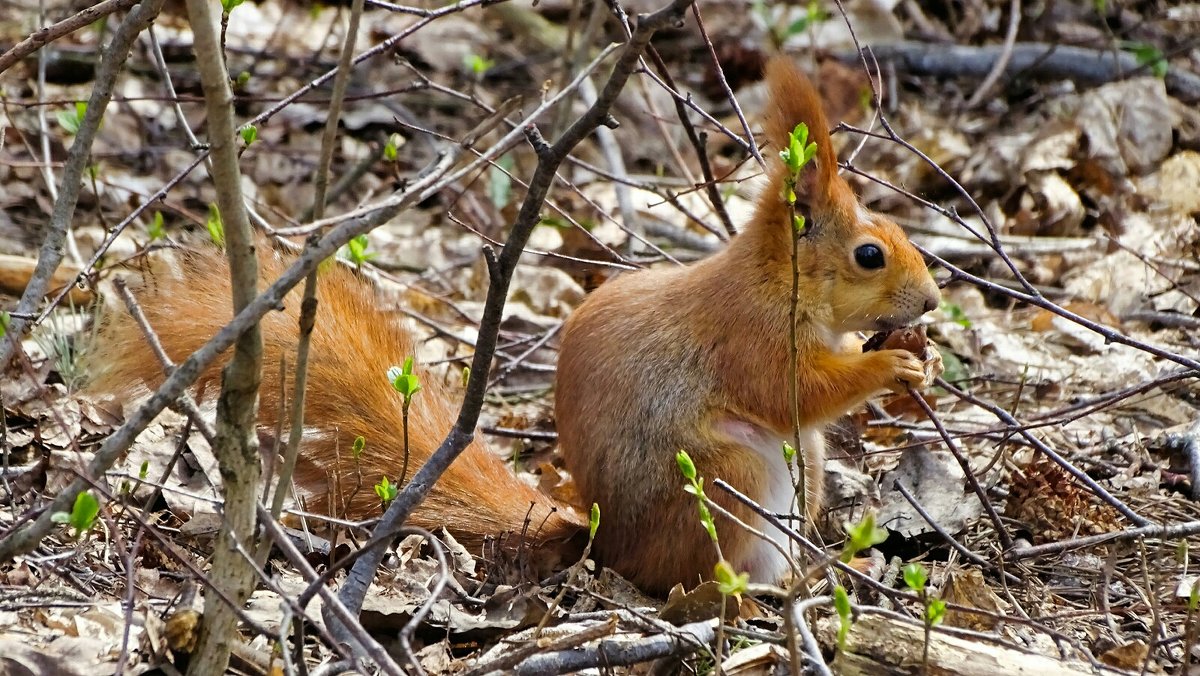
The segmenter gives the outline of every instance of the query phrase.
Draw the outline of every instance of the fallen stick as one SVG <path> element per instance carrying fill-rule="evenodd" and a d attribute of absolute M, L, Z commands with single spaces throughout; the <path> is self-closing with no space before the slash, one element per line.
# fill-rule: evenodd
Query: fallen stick
<path fill-rule="evenodd" d="M 24 291 L 34 273 L 37 263 L 36 259 L 4 254 L 0 254 L 0 292 L 19 297 Z M 54 273 L 51 279 L 51 292 L 56 292 L 66 286 L 73 285 L 77 272 L 67 266 L 60 266 Z M 77 306 L 82 306 L 90 303 L 94 297 L 90 290 L 74 287 L 69 292 L 69 300 Z"/>
<path fill-rule="evenodd" d="M 1069 79 L 1081 84 L 1094 86 L 1136 75 L 1147 75 L 1148 68 L 1139 63 L 1135 55 L 1115 48 L 1106 50 L 1044 43 L 1019 43 L 1013 46 L 1010 58 L 1004 70 L 1004 75 L 1010 78 L 1021 75 Z M 1004 52 L 1001 45 L 969 46 L 908 41 L 869 45 L 870 51 L 879 62 L 887 62 L 908 73 L 926 76 L 984 78 Z M 1200 102 L 1200 76 L 1177 67 L 1170 67 L 1165 77 L 1166 90 L 1173 96 L 1186 103 Z M 860 57 L 856 51 L 841 51 L 833 54 L 839 61 L 858 64 Z"/>

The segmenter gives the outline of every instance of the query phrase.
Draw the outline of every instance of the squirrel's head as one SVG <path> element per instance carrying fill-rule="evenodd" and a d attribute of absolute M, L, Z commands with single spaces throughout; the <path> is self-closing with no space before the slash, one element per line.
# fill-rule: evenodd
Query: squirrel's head
<path fill-rule="evenodd" d="M 832 277 L 828 289 L 832 324 L 840 331 L 867 331 L 892 329 L 907 325 L 938 306 L 940 292 L 921 255 L 909 241 L 899 226 L 888 218 L 858 206 L 846 223 L 827 222 L 825 233 L 815 232 L 814 245 L 825 259 L 823 266 Z"/>
<path fill-rule="evenodd" d="M 920 253 L 894 221 L 863 207 L 847 182 L 838 173 L 837 158 L 828 131 L 829 127 L 816 89 L 788 58 L 778 57 L 767 63 L 766 76 L 770 97 L 766 123 L 769 138 L 775 148 L 789 147 L 789 135 L 801 121 L 808 127 L 808 141 L 817 145 L 815 155 L 793 176 L 782 161 L 773 161 L 768 187 L 760 197 L 751 228 L 758 228 L 765 255 L 777 261 L 790 260 L 793 207 L 786 202 L 787 185 L 794 178 L 795 212 L 806 217 L 806 232 L 800 237 L 801 275 L 812 279 L 822 298 L 813 300 L 828 308 L 829 328 L 839 332 L 882 330 L 908 325 L 938 305 L 941 294 Z"/>

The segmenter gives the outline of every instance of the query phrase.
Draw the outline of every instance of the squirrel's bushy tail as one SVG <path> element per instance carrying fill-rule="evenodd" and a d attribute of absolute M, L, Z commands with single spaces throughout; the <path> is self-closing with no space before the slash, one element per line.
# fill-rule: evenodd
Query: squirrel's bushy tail
<path fill-rule="evenodd" d="M 310 510 L 358 520 L 380 514 L 380 504 L 373 487 L 383 476 L 396 483 L 404 460 L 401 398 L 387 379 L 388 369 L 415 355 L 413 337 L 392 317 L 376 310 L 373 290 L 343 265 L 330 265 L 319 274 L 318 309 L 312 337 L 306 395 L 305 432 L 294 477 Z M 582 530 L 582 516 L 521 481 L 479 442 L 475 440 L 446 472 L 408 522 L 429 529 L 445 527 L 475 554 L 486 538 L 520 532 L 528 519 L 525 543 L 562 546 L 565 554 L 573 545 L 563 544 Z M 218 251 L 184 253 L 179 269 L 145 274 L 134 295 L 170 358 L 178 364 L 219 331 L 232 316 L 227 263 Z M 163 373 L 139 327 L 122 308 L 108 308 L 86 357 L 92 393 L 120 397 L 138 397 L 163 382 Z M 264 351 L 259 423 L 263 431 L 271 434 L 281 413 L 280 378 L 288 380 L 283 389 L 289 398 L 298 332 L 300 288 L 286 297 L 282 311 L 269 313 L 261 322 Z M 425 375 L 410 407 L 408 479 L 431 456 L 453 425 L 460 400 L 440 378 Z M 262 279 L 276 279 L 288 263 L 260 241 L 260 274 Z M 222 358 L 197 380 L 197 391 L 208 401 L 218 396 Z M 351 455 L 352 443 L 361 434 L 366 446 L 357 462 Z M 281 357 L 287 360 L 286 373 L 280 373 Z"/>

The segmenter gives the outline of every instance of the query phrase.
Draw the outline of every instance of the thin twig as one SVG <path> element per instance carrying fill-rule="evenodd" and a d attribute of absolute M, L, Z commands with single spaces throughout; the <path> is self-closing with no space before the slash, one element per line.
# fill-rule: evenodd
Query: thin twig
<path fill-rule="evenodd" d="M 792 623 L 799 633 L 804 645 L 804 652 L 814 672 L 820 676 L 832 676 L 832 673 L 824 660 L 820 646 L 804 618 L 804 614 L 811 608 L 832 604 L 833 599 L 829 596 L 819 596 L 792 603 L 789 610 Z M 797 669 L 802 665 L 794 664 L 792 669 Z"/>
<path fill-rule="evenodd" d="M 412 615 L 399 634 L 399 641 L 404 654 L 413 670 L 421 676 L 425 673 L 412 648 L 412 639 L 418 627 L 432 609 L 434 604 L 439 600 L 450 579 L 450 573 L 443 546 L 433 534 L 424 529 L 416 527 L 405 527 L 400 531 L 400 535 L 415 534 L 423 537 L 432 549 L 438 564 L 438 577 L 428 597 Z"/>
<path fill-rule="evenodd" d="M 1079 469 L 1028 431 L 1018 429 L 1017 433 L 1024 438 L 1037 450 L 1056 463 L 1079 481 L 1094 494 L 1119 512 L 1137 526 L 1149 526 L 1151 522 L 1135 512 L 1127 505 L 1098 484 L 1095 480 Z M 958 397 L 990 412 L 1006 424 L 1019 428 L 1019 423 L 1007 411 L 949 383 L 939 376 L 935 381 L 937 385 Z"/>
<path fill-rule="evenodd" d="M 703 42 L 708 50 L 712 65 L 718 80 L 747 138 L 753 140 L 753 133 L 726 79 L 714 46 L 706 31 L 698 5 L 693 4 L 691 8 Z M 766 169 L 766 162 L 759 151 L 757 145 L 752 142 L 750 146 L 750 152 L 761 169 Z"/>
<path fill-rule="evenodd" d="M 1010 0 L 1009 13 L 1009 20 L 1001 53 L 994 63 L 992 68 L 965 105 L 969 108 L 973 108 L 979 105 L 1005 71 L 1011 57 L 1018 33 L 1021 15 L 1021 0 Z"/>
<path fill-rule="evenodd" d="M 324 583 L 316 586 L 316 593 L 321 597 L 325 610 L 343 619 L 347 628 L 345 638 L 339 637 L 333 640 L 332 645 L 347 641 L 359 647 L 361 652 L 370 658 L 386 673 L 398 676 L 404 674 L 403 669 L 394 661 L 383 647 L 361 626 L 350 612 L 339 601 L 336 594 Z M 310 581 L 317 579 L 318 575 L 306 558 L 295 546 L 276 521 L 262 505 L 258 505 L 259 521 L 269 537 L 305 580 Z M 297 597 L 302 611 L 308 602 L 302 597 Z"/>
<path fill-rule="evenodd" d="M 142 331 L 147 343 L 163 367 L 164 374 L 169 376 L 175 367 L 141 309 L 140 305 L 129 290 L 124 279 L 115 279 L 114 284 L 131 317 Z M 185 392 L 180 396 L 178 404 L 191 423 L 195 425 L 210 446 L 215 444 L 216 432 L 203 416 L 191 395 Z"/>
<path fill-rule="evenodd" d="M 939 525 L 910 492 L 899 479 L 893 481 L 893 486 L 902 496 L 938 535 L 942 537 L 945 542 L 967 560 L 982 568 L 990 568 L 994 566 L 981 556 L 974 553 L 956 540 Z M 1015 584 L 1021 584 L 1021 579 L 1014 575 L 1005 571 L 1004 575 L 1009 582 Z"/>
<path fill-rule="evenodd" d="M 1002 550 L 1006 551 L 1012 547 L 1013 543 L 1012 539 L 995 508 L 971 467 L 969 462 L 948 432 L 937 414 L 920 393 L 910 386 L 907 392 L 934 425 L 946 446 L 958 463 L 962 470 L 969 486 L 976 495 L 992 523 L 1000 542 Z"/>
<path fill-rule="evenodd" d="M 683 103 L 677 98 L 672 98 L 676 114 L 685 133 L 696 154 L 703 178 L 706 193 L 725 230 L 725 236 L 718 231 L 714 232 L 723 242 L 736 235 L 737 231 L 718 188 L 707 153 L 706 145 L 707 135 L 698 134 Z M 660 77 L 672 88 L 677 88 L 670 74 L 666 64 L 655 48 L 649 47 L 648 53 Z"/>

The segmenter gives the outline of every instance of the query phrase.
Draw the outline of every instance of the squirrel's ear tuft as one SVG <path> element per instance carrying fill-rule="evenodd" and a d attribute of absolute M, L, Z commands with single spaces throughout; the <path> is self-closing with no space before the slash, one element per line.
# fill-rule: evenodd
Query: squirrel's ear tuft
<path fill-rule="evenodd" d="M 788 144 L 788 134 L 800 123 L 804 123 L 809 129 L 809 140 L 817 145 L 816 163 L 820 183 L 827 184 L 837 173 L 836 157 L 829 134 L 829 125 L 817 90 L 805 74 L 787 56 L 780 55 L 774 57 L 767 62 L 764 73 L 768 88 L 768 99 L 765 123 L 768 139 L 775 149 L 786 148 Z"/>

